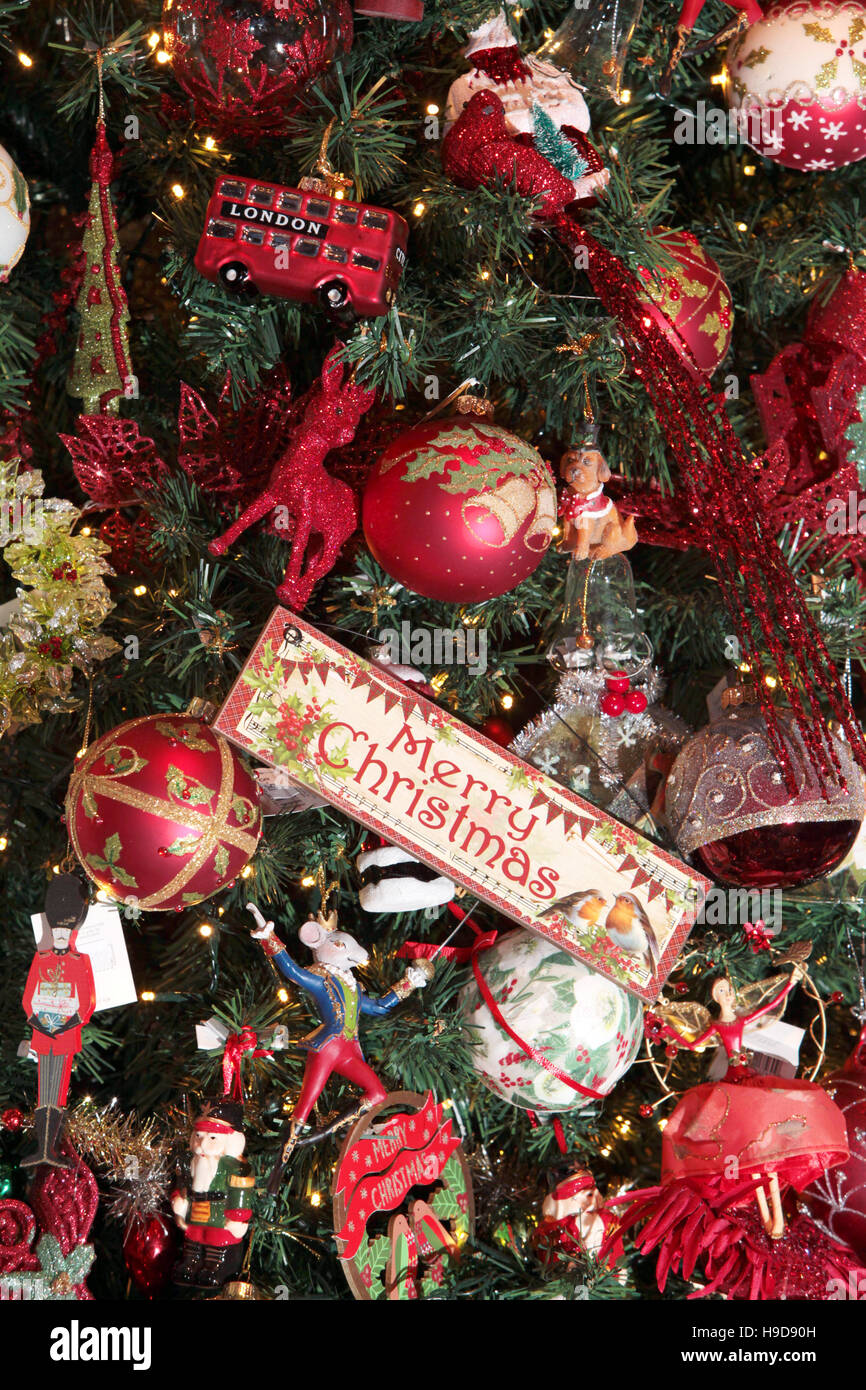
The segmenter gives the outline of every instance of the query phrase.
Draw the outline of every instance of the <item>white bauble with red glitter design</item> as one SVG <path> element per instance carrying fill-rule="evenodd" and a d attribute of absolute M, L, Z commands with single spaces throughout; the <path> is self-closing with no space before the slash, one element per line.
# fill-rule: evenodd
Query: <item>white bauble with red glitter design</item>
<path fill-rule="evenodd" d="M 861 0 L 779 0 L 768 7 L 765 18 L 734 39 L 727 54 L 730 106 L 739 113 L 742 137 L 760 154 L 788 167 L 805 172 L 818 172 L 843 167 L 866 157 L 866 4 Z"/>
<path fill-rule="evenodd" d="M 643 1039 L 643 1009 L 639 1000 L 550 941 L 529 931 L 517 930 L 499 938 L 492 947 L 479 953 L 476 963 L 501 1018 L 512 1032 L 505 1031 L 474 979 L 461 994 L 461 1013 L 473 1051 L 473 1063 L 485 1085 L 498 1097 L 518 1107 L 541 1112 L 564 1112 L 584 1107 L 594 1098 L 587 1091 L 606 1096 L 634 1061 Z M 532 1056 L 529 1047 L 556 1069 L 551 1071 Z"/>

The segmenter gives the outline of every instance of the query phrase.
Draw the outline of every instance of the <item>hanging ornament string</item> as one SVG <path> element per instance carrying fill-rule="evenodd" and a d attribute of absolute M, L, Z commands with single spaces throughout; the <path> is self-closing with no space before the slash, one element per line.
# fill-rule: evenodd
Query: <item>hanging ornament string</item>
<path fill-rule="evenodd" d="M 637 285 L 621 262 L 567 215 L 558 213 L 553 223 L 571 248 L 587 253 L 589 277 L 605 310 L 615 317 L 634 373 L 646 387 L 670 448 L 679 465 L 689 506 L 705 518 L 717 544 L 712 559 L 747 662 L 758 677 L 759 698 L 773 748 L 792 796 L 796 789 L 790 757 L 768 692 L 759 642 L 765 646 L 822 785 L 842 775 L 837 754 L 825 723 L 820 701 L 823 695 L 845 732 L 857 762 L 866 768 L 866 743 L 819 632 L 773 536 L 763 532 L 760 515 L 752 500 L 753 487 L 748 465 L 719 396 L 712 394 L 696 368 L 686 363 L 647 312 Z M 757 635 L 744 596 L 744 591 L 757 622 Z"/>

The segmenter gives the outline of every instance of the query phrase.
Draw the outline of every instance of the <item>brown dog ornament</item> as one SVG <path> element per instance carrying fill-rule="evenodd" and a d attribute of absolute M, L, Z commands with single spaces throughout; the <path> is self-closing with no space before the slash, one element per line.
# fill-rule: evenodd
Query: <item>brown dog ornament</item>
<path fill-rule="evenodd" d="M 567 450 L 560 463 L 560 475 L 567 484 L 569 489 L 560 502 L 559 514 L 562 524 L 562 535 L 558 549 L 570 553 L 577 560 L 602 560 L 631 549 L 638 540 L 633 517 L 621 515 L 614 503 L 604 495 L 604 485 L 611 476 L 610 468 L 600 450 L 592 443 Z"/>

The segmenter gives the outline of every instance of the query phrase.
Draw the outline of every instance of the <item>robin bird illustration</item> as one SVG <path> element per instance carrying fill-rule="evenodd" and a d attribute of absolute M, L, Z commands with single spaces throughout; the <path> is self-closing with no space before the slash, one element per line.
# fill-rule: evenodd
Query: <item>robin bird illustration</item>
<path fill-rule="evenodd" d="M 605 922 L 605 932 L 613 943 L 628 954 L 641 957 L 652 974 L 656 976 L 660 954 L 658 943 L 644 908 L 633 894 L 625 893 L 617 896 Z"/>
<path fill-rule="evenodd" d="M 555 901 L 540 917 L 544 918 L 560 913 L 573 925 L 580 927 L 585 923 L 592 927 L 596 924 L 606 904 L 605 897 L 597 890 L 591 889 L 570 894 Z"/>

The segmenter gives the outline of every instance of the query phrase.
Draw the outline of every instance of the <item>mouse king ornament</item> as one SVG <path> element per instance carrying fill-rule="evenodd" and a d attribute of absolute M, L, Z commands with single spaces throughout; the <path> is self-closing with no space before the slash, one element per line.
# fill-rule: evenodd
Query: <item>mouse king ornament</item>
<path fill-rule="evenodd" d="M 358 1107 L 338 1123 L 349 1122 L 386 1099 L 387 1091 L 362 1055 L 358 1034 L 361 1016 L 384 1016 L 432 977 L 435 968 L 431 962 L 422 960 L 410 965 L 402 979 L 380 998 L 369 998 L 355 979 L 353 969 L 368 964 L 368 953 L 351 935 L 337 930 L 337 914 L 320 912 L 317 918 L 300 926 L 299 939 L 313 951 L 315 963 L 309 970 L 298 965 L 288 953 L 282 941 L 274 935 L 274 922 L 266 921 L 253 903 L 247 905 L 259 925 L 253 934 L 280 973 L 311 996 L 323 1022 L 299 1044 L 308 1053 L 300 1096 L 281 1138 L 281 1152 L 271 1174 L 267 1189 L 272 1195 L 278 1191 L 283 1170 L 298 1140 L 300 1130 L 333 1072 L 345 1077 L 362 1089 L 363 1099 Z"/>
<path fill-rule="evenodd" d="M 38 1096 L 35 1114 L 36 1149 L 22 1160 L 22 1166 L 50 1165 L 70 1168 L 71 1162 L 57 1152 L 56 1146 L 64 1126 L 66 1101 L 73 1060 L 81 1048 L 81 1027 L 89 1022 L 96 1002 L 93 974 L 89 957 L 76 950 L 76 934 L 88 911 L 88 898 L 85 886 L 74 874 L 60 874 L 48 884 L 44 913 L 50 930 L 51 944 L 47 950 L 37 950 L 31 963 L 22 1003 L 32 1031 L 30 1046 L 36 1052 L 38 1069 Z"/>

